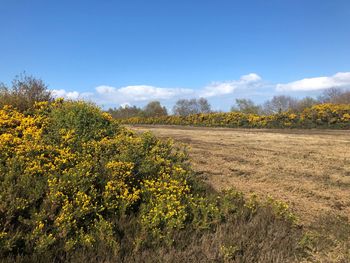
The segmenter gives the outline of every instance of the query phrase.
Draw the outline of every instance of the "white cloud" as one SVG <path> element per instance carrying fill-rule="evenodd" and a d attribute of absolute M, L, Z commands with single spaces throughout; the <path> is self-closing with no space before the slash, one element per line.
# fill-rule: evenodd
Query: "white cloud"
<path fill-rule="evenodd" d="M 80 93 L 76 91 L 67 91 L 63 89 L 55 89 L 51 90 L 53 96 L 57 98 L 62 98 L 74 100 L 81 99 L 85 99 L 90 97 L 94 94 L 90 92 L 88 92 Z"/>
<path fill-rule="evenodd" d="M 123 102 L 125 103 L 121 103 L 120 105 L 122 108 L 126 108 L 131 106 L 131 104 L 127 102 Z"/>
<path fill-rule="evenodd" d="M 119 88 L 103 85 L 96 87 L 96 91 L 100 98 L 99 100 L 103 103 L 121 103 L 125 101 L 133 102 L 137 102 L 155 100 L 167 100 L 186 97 L 209 97 L 226 95 L 234 92 L 238 88 L 244 88 L 253 87 L 260 83 L 261 83 L 261 77 L 255 73 L 251 73 L 243 76 L 238 80 L 234 80 L 222 82 L 214 82 L 203 88 L 198 90 L 182 88 L 168 88 L 156 87 L 148 85 L 132 85 Z"/>
<path fill-rule="evenodd" d="M 214 82 L 204 88 L 201 93 L 201 96 L 206 97 L 211 97 L 225 95 L 233 93 L 236 89 L 243 89 L 247 88 L 256 87 L 260 85 L 262 81 L 261 77 L 258 75 L 254 73 L 249 73 L 251 74 L 244 75 L 238 80 L 234 80 L 222 82 Z"/>
<path fill-rule="evenodd" d="M 307 78 L 300 80 L 284 84 L 276 84 L 276 91 L 308 91 L 321 90 L 329 88 L 343 88 L 350 87 L 350 72 L 339 72 L 332 76 L 328 77 L 323 77 Z"/>
<path fill-rule="evenodd" d="M 110 86 L 102 85 L 97 87 L 96 86 L 96 90 L 99 94 L 103 94 L 112 93 L 116 91 L 116 88 Z"/>
<path fill-rule="evenodd" d="M 145 85 L 141 85 L 127 86 L 119 88 L 108 86 L 103 85 L 96 87 L 96 92 L 100 95 L 102 100 L 105 101 L 117 103 L 120 103 L 125 100 L 130 101 L 138 102 L 139 101 L 160 100 L 164 100 L 192 94 L 195 92 L 191 89 L 175 88 L 163 88 Z"/>
<path fill-rule="evenodd" d="M 241 76 L 239 79 L 233 80 L 213 82 L 201 88 L 196 89 L 159 87 L 148 85 L 133 85 L 121 87 L 116 87 L 105 85 L 101 85 L 95 88 L 95 91 L 91 93 L 80 93 L 76 91 L 67 91 L 63 89 L 58 89 L 52 90 L 54 96 L 70 99 L 88 99 L 100 105 L 109 106 L 119 105 L 123 107 L 134 105 L 139 105 L 143 102 L 148 102 L 152 100 L 159 100 L 162 104 L 169 105 L 173 104 L 177 99 L 184 98 L 193 98 L 206 97 L 218 102 L 222 106 L 223 101 L 229 101 L 236 97 L 258 98 L 260 100 L 267 99 L 277 93 L 276 91 L 288 92 L 292 91 L 301 93 L 309 91 L 313 91 L 325 89 L 333 87 L 342 88 L 350 88 L 350 72 L 340 72 L 331 76 L 327 76 L 311 78 L 307 78 L 287 83 L 281 83 L 277 84 L 265 82 L 256 72 Z"/>
<path fill-rule="evenodd" d="M 121 88 L 117 91 L 119 92 L 123 95 L 127 96 L 131 96 L 137 101 L 145 101 L 151 99 L 167 99 L 180 95 L 189 94 L 193 92 L 193 91 L 189 89 L 171 88 L 162 88 L 144 85 L 141 85 L 137 86 L 129 86 Z"/>
<path fill-rule="evenodd" d="M 243 81 L 245 81 L 251 83 L 260 81 L 263 79 L 260 76 L 255 73 L 251 73 L 246 75 L 241 76 L 240 80 Z"/>
<path fill-rule="evenodd" d="M 69 92 L 63 89 L 52 90 L 55 97 L 61 97 L 69 99 L 78 99 L 87 98 L 92 100 L 99 104 L 105 105 L 118 104 L 124 107 L 127 105 L 131 105 L 138 102 L 145 102 L 153 100 L 169 101 L 173 101 L 180 98 L 203 97 L 218 97 L 231 94 L 237 90 L 237 89 L 243 92 L 249 89 L 253 89 L 262 85 L 262 80 L 260 76 L 254 73 L 241 76 L 238 80 L 233 80 L 221 82 L 214 82 L 200 89 L 176 88 L 166 88 L 147 85 L 132 85 L 118 88 L 113 86 L 103 85 L 97 86 L 94 93 L 80 93 L 76 91 Z"/>
<path fill-rule="evenodd" d="M 76 91 L 68 92 L 65 90 L 63 89 L 55 90 L 56 89 L 52 90 L 52 92 L 53 96 L 59 98 L 57 97 L 61 98 L 74 99 L 78 99 L 80 95 L 79 92 Z"/>
<path fill-rule="evenodd" d="M 201 94 L 202 97 L 210 97 L 223 95 L 232 93 L 237 87 L 237 86 L 236 82 L 226 81 L 228 82 L 212 82 L 210 85 L 206 86 Z"/>

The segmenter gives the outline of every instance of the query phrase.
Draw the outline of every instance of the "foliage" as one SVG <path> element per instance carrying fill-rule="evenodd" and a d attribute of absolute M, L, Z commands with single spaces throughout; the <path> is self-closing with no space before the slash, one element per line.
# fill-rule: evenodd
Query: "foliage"
<path fill-rule="evenodd" d="M 57 100 L 52 103 L 41 102 L 36 104 L 33 114 L 27 115 L 5 105 L 0 111 L 0 160 L 0 259 L 8 260 L 16 256 L 25 261 L 49 262 L 58 261 L 76 261 L 80 258 L 90 261 L 97 255 L 124 262 L 141 261 L 145 251 L 156 253 L 157 249 L 169 249 L 177 247 L 185 260 L 191 240 L 187 239 L 188 233 L 199 240 L 204 236 L 221 239 L 215 246 L 216 252 L 212 256 L 218 260 L 241 257 L 241 251 L 272 243 L 281 248 L 277 257 L 271 254 L 271 260 L 295 257 L 297 251 L 293 250 L 298 244 L 301 233 L 295 226 L 291 215 L 282 203 L 262 203 L 254 199 L 245 200 L 240 192 L 230 191 L 219 195 L 201 190 L 190 169 L 186 150 L 174 144 L 171 140 L 161 141 L 149 133 L 138 135 L 131 131 L 118 126 L 111 116 L 100 111 L 96 106 L 87 103 Z M 240 233 L 237 238 L 246 232 L 257 233 L 257 226 L 263 237 L 237 245 L 238 240 L 222 236 L 226 229 L 233 233 Z M 257 260 L 267 255 L 247 252 L 247 259 Z"/>
<path fill-rule="evenodd" d="M 259 114 L 261 111 L 261 107 L 257 105 L 255 105 L 253 101 L 249 99 L 236 99 L 236 105 L 238 106 L 233 106 L 231 109 L 232 112 L 240 112 L 248 114 Z"/>
<path fill-rule="evenodd" d="M 114 118 L 122 119 L 134 117 L 138 116 L 142 116 L 142 109 L 135 106 L 129 106 L 127 105 L 123 107 L 121 106 L 118 108 L 110 108 L 107 112 Z"/>
<path fill-rule="evenodd" d="M 122 119 L 134 117 L 155 117 L 166 116 L 168 115 L 167 110 L 163 105 L 162 107 L 159 101 L 150 101 L 143 109 L 135 106 L 130 106 L 126 105 L 126 106 L 112 109 L 112 108 L 107 111 L 113 118 L 117 118 Z"/>
<path fill-rule="evenodd" d="M 269 115 L 246 114 L 241 112 L 220 113 L 200 114 L 195 114 L 187 116 L 171 116 L 155 118 L 140 118 L 136 117 L 125 120 L 117 120 L 123 124 L 156 124 L 179 125 L 210 126 L 208 127 L 233 127 L 256 128 L 331 128 L 350 129 L 350 104 L 320 104 L 304 109 L 301 113 L 285 112 Z"/>
<path fill-rule="evenodd" d="M 150 228 L 178 228 L 185 219 L 184 215 L 173 214 L 173 210 L 184 205 L 184 197 L 189 191 L 186 181 L 188 174 L 184 154 L 176 150 L 170 142 L 160 142 L 148 133 L 140 137 L 127 130 L 117 128 L 109 115 L 103 113 L 95 106 L 81 102 L 67 102 L 57 101 L 51 105 L 39 103 L 34 115 L 25 115 L 9 107 L 5 107 L 0 111 L 1 137 L 0 170 L 1 174 L 0 199 L 1 253 L 40 251 L 61 243 L 67 252 L 79 246 L 93 245 L 95 233 L 102 227 L 112 230 L 111 218 L 138 209 L 143 212 L 143 218 L 160 218 L 165 215 L 165 220 L 150 223 Z M 153 206 L 143 204 L 148 202 L 160 208 L 156 211 Z M 172 200 L 165 199 L 170 192 Z M 162 209 L 170 204 L 172 209 Z M 152 185 L 162 186 L 154 190 Z M 107 241 L 112 244 L 113 239 Z"/>
<path fill-rule="evenodd" d="M 166 108 L 164 106 L 162 107 L 159 101 L 151 101 L 145 106 L 144 111 L 143 113 L 145 117 L 155 117 L 166 116 L 168 115 L 167 112 Z"/>
<path fill-rule="evenodd" d="M 101 113 L 101 110 L 93 104 L 82 101 L 69 101 L 63 102 L 63 99 L 57 99 L 55 105 L 49 109 L 49 114 L 47 114 L 48 119 L 47 132 L 47 137 L 56 142 L 60 142 L 63 133 L 74 133 L 75 140 L 80 143 L 94 140 L 100 140 L 105 137 L 112 136 L 116 132 L 117 126 L 112 120 L 111 116 L 106 113 Z"/>

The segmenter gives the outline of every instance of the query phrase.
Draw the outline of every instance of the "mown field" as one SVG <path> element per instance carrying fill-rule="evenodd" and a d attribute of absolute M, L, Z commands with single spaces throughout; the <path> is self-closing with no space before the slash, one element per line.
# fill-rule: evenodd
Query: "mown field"
<path fill-rule="evenodd" d="M 194 168 L 199 175 L 203 177 L 215 188 L 219 190 L 226 189 L 233 187 L 245 193 L 255 193 L 259 196 L 270 196 L 287 202 L 299 218 L 299 222 L 308 229 L 322 228 L 328 231 L 327 237 L 333 239 L 334 243 L 342 252 L 333 247 L 335 253 L 350 253 L 347 241 L 337 236 L 330 228 L 334 227 L 333 231 L 343 231 L 341 224 L 348 225 L 350 213 L 350 131 L 328 130 L 270 130 L 186 127 L 174 126 L 133 126 L 132 128 L 138 132 L 151 131 L 159 137 L 173 138 L 176 142 L 185 143 L 190 146 L 190 155 Z M 342 223 L 333 221 L 340 218 Z M 332 257 L 328 255 L 323 258 Z"/>

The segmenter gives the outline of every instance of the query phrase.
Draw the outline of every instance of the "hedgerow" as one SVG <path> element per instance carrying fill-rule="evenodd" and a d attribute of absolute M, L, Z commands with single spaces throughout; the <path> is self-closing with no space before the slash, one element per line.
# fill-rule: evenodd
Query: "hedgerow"
<path fill-rule="evenodd" d="M 148 132 L 140 135 L 121 127 L 108 115 L 95 106 L 84 102 L 65 102 L 57 99 L 54 103 L 38 102 L 30 115 L 20 112 L 10 106 L 3 107 L 0 111 L 0 255 L 1 261 L 48 262 L 58 261 L 91 262 L 114 260 L 129 262 L 140 262 L 145 252 L 153 256 L 147 262 L 166 262 L 165 249 L 173 255 L 173 259 L 186 260 L 189 253 L 196 254 L 204 262 L 214 260 L 242 260 L 266 258 L 262 251 L 247 252 L 255 247 L 262 247 L 273 244 L 279 253 L 269 255 L 270 263 L 282 258 L 293 258 L 299 255 L 298 245 L 302 232 L 296 226 L 294 218 L 281 203 L 270 201 L 262 204 L 253 199 L 246 201 L 241 194 L 234 191 L 221 194 L 210 194 L 200 186 L 191 169 L 185 148 L 176 145 L 171 140 L 161 141 Z M 239 235 L 231 239 L 222 235 L 224 229 L 238 233 L 261 231 L 261 235 L 239 243 Z M 210 247 L 215 248 L 207 259 L 201 256 L 199 249 L 205 250 L 209 243 L 202 240 L 206 236 L 219 241 Z M 205 243 L 193 245 L 201 240 Z"/>
<path fill-rule="evenodd" d="M 219 113 L 197 114 L 186 116 L 179 116 L 175 115 L 169 116 L 153 117 L 149 118 L 135 117 L 127 119 L 118 119 L 118 122 L 122 124 L 154 124 L 177 125 L 182 125 L 205 126 L 211 127 L 258 128 L 325 128 L 350 129 L 350 104 L 319 104 L 306 109 L 300 113 L 286 112 L 270 115 L 265 115 L 247 114 L 239 112 Z"/>

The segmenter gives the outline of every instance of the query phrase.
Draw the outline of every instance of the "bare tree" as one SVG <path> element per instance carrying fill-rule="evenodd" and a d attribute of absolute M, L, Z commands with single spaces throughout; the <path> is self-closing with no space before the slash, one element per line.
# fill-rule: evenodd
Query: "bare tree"
<path fill-rule="evenodd" d="M 305 98 L 298 100 L 294 106 L 292 106 L 291 110 L 297 112 L 302 112 L 304 109 L 309 108 L 319 103 L 318 100 L 315 99 L 311 97 L 305 97 Z"/>
<path fill-rule="evenodd" d="M 331 88 L 324 90 L 320 96 L 319 97 L 319 101 L 322 103 L 335 103 L 336 100 L 341 96 L 342 92 L 340 89 L 336 88 Z"/>
<path fill-rule="evenodd" d="M 48 89 L 46 84 L 40 79 L 34 78 L 33 76 L 29 76 L 22 74 L 16 77 L 12 82 L 12 86 L 8 87 L 4 84 L 0 84 L 0 107 L 7 105 L 11 105 L 16 108 L 20 111 L 25 111 L 34 107 L 35 102 L 48 101 L 52 101 L 53 99 L 51 92 Z"/>
<path fill-rule="evenodd" d="M 350 90 L 346 91 L 344 91 L 340 97 L 338 99 L 338 103 L 343 104 L 350 104 Z"/>
<path fill-rule="evenodd" d="M 184 99 L 179 99 L 173 107 L 173 112 L 175 115 L 186 116 L 190 114 L 189 109 L 189 105 L 188 100 Z"/>
<path fill-rule="evenodd" d="M 197 104 L 198 102 L 199 112 L 202 113 L 210 113 L 211 111 L 211 106 L 208 101 L 208 100 L 204 98 L 200 98 L 199 100 L 198 98 Z"/>
<path fill-rule="evenodd" d="M 201 99 L 181 99 L 177 101 L 173 108 L 173 112 L 175 115 L 186 116 L 193 114 L 204 113 L 210 113 L 211 111 L 211 107 L 208 101 L 204 98 L 199 98 Z"/>
<path fill-rule="evenodd" d="M 350 90 L 346 91 L 339 88 L 331 88 L 323 91 L 322 95 L 319 97 L 319 101 L 322 103 L 329 103 L 342 104 L 346 104 L 350 103 Z"/>
<path fill-rule="evenodd" d="M 279 96 L 274 96 L 272 99 L 265 102 L 263 108 L 264 106 L 264 113 L 267 114 L 274 114 L 278 113 L 285 112 L 292 109 L 297 107 L 297 101 L 296 99 L 289 96 L 281 95 Z"/>

